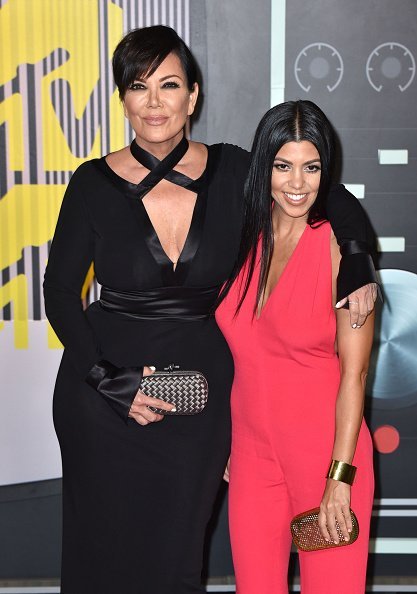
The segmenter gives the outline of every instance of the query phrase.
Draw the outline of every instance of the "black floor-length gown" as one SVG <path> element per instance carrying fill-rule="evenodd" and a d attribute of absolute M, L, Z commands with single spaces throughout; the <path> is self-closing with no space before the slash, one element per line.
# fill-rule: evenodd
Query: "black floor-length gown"
<path fill-rule="evenodd" d="M 232 145 L 210 145 L 206 170 L 193 188 L 198 194 L 189 234 L 175 271 L 163 250 L 139 196 L 140 188 L 115 175 L 103 158 L 86 162 L 74 173 L 64 199 L 45 276 L 46 313 L 65 347 L 54 394 L 54 419 L 62 453 L 63 469 L 63 539 L 62 594 L 196 594 L 203 591 L 200 581 L 204 534 L 229 452 L 230 430 L 229 396 L 233 377 L 233 363 L 228 347 L 213 317 L 207 317 L 220 287 L 230 273 L 237 254 L 243 209 L 242 191 L 248 165 L 248 153 Z M 172 416 L 144 427 L 127 418 L 128 408 L 139 384 L 142 365 L 155 365 L 159 370 L 172 363 L 205 373 L 209 386 L 209 402 L 202 413 L 190 417 Z M 340 186 L 332 193 L 340 205 L 334 218 L 347 225 L 347 238 L 366 239 L 360 206 Z M 79 293 L 92 260 L 98 281 L 103 286 L 102 299 L 83 311 Z M 361 283 L 374 280 L 370 271 L 355 257 L 354 269 L 362 268 Z M 357 213 L 346 224 L 345 211 Z"/>

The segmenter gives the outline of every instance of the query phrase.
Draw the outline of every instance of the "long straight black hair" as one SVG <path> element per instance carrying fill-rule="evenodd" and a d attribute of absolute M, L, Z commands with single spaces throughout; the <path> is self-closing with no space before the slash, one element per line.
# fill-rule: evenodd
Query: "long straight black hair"
<path fill-rule="evenodd" d="M 335 135 L 332 125 L 319 107 L 310 100 L 287 101 L 270 109 L 262 118 L 257 128 L 252 148 L 249 171 L 244 190 L 244 219 L 240 246 L 236 263 L 232 272 L 219 294 L 217 305 L 224 299 L 242 269 L 246 264 L 246 272 L 242 284 L 240 296 L 236 311 L 237 314 L 246 296 L 255 269 L 258 243 L 261 237 L 262 246 L 260 260 L 261 264 L 254 315 L 259 305 L 266 286 L 274 245 L 272 219 L 271 179 L 274 160 L 281 147 L 288 142 L 309 141 L 315 146 L 320 156 L 321 166 L 321 174 L 318 195 L 308 215 L 308 225 L 318 226 L 326 220 L 326 200 L 330 185 L 334 166 L 335 144 Z"/>

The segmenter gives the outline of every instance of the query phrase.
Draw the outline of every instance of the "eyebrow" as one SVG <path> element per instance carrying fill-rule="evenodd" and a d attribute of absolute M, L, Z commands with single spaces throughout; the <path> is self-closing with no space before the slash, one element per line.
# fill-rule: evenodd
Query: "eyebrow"
<path fill-rule="evenodd" d="M 182 81 L 183 80 L 179 75 L 173 74 L 169 74 L 171 75 L 167 75 L 159 79 L 159 82 L 162 82 L 168 79 L 173 78 L 177 78 Z M 147 78 L 139 78 L 138 77 L 137 82 L 146 82 Z"/>
<path fill-rule="evenodd" d="M 321 160 L 319 156 L 318 158 L 307 161 L 304 163 L 303 164 L 303 165 L 307 165 L 319 162 L 321 162 Z M 281 161 L 291 165 L 293 164 L 292 162 L 281 157 L 277 157 L 274 159 L 274 163 L 276 161 Z"/>
<path fill-rule="evenodd" d="M 179 79 L 182 80 L 182 79 L 179 75 L 173 74 L 169 74 L 171 75 L 168 75 L 159 79 L 161 82 L 167 79 L 172 78 L 174 77 Z"/>

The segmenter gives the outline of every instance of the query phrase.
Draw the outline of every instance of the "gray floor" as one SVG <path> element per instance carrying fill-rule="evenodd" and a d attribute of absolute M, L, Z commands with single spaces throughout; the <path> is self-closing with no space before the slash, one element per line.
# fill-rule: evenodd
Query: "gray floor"
<path fill-rule="evenodd" d="M 0 594 L 60 594 L 59 582 L 55 579 L 44 579 L 42 580 L 6 580 L 0 581 Z M 388 577 L 376 579 L 374 584 L 367 586 L 366 592 L 377 592 L 381 594 L 388 594 L 417 593 L 417 576 L 415 577 Z M 233 576 L 225 576 L 224 578 L 212 579 L 207 586 L 207 592 L 211 592 L 219 594 L 225 594 L 231 592 L 235 592 L 234 580 Z M 300 586 L 296 581 L 288 594 L 291 594 L 300 592 Z"/>

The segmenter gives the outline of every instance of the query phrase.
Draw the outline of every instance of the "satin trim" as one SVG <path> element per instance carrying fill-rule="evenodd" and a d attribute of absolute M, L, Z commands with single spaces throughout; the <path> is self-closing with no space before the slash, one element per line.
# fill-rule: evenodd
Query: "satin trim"
<path fill-rule="evenodd" d="M 371 283 L 375 283 L 379 285 L 379 281 L 376 274 L 372 258 L 370 253 L 358 252 L 348 255 L 344 255 L 341 260 L 339 268 L 339 273 L 337 279 L 337 301 L 341 301 L 343 298 L 347 297 L 353 292 L 361 287 Z M 347 309 L 348 304 L 344 305 Z M 378 291 L 380 296 L 381 297 L 380 291 Z"/>
<path fill-rule="evenodd" d="M 340 251 L 342 256 L 348 256 L 361 253 L 369 254 L 370 250 L 369 245 L 364 241 L 352 240 L 344 241 L 341 246 Z"/>
<path fill-rule="evenodd" d="M 187 151 L 189 146 L 188 141 L 184 136 L 181 141 L 167 157 L 162 161 L 141 147 L 133 140 L 130 146 L 130 150 L 133 157 L 146 168 L 150 170 L 150 172 L 139 185 L 151 189 L 163 178 L 173 183 L 196 193 L 200 191 L 204 173 L 197 179 L 193 179 L 173 169 L 178 163 Z M 162 172 L 162 177 L 159 176 Z"/>
<path fill-rule="evenodd" d="M 110 362 L 105 360 L 101 360 L 94 364 L 86 377 L 86 382 L 104 397 L 107 402 L 120 417 L 127 423 L 130 409 L 133 401 L 138 391 L 143 375 L 143 367 L 117 367 Z"/>
<path fill-rule="evenodd" d="M 204 222 L 205 206 L 201 203 L 206 201 L 206 197 L 202 193 L 204 174 L 197 183 L 198 191 L 186 240 L 174 270 L 174 264 L 164 250 L 143 202 L 145 195 L 162 179 L 171 176 L 172 180 L 181 181 L 180 185 L 186 188 L 187 180 L 191 183 L 192 179 L 172 170 L 187 151 L 189 144 L 184 136 L 176 147 L 161 161 L 143 149 L 133 140 L 130 148 L 132 154 L 140 163 L 151 171 L 138 186 L 138 197 L 141 198 L 142 222 L 144 229 L 144 238 L 150 252 L 160 267 L 164 284 L 168 286 L 183 284 L 188 274 L 191 262 L 198 249 L 201 237 L 201 230 Z"/>
<path fill-rule="evenodd" d="M 221 285 L 207 287 L 162 287 L 145 291 L 136 291 L 132 292 L 122 291 L 117 291 L 107 287 L 102 287 L 99 302 L 102 308 L 109 312 L 121 314 L 133 318 L 143 320 L 179 320 L 188 321 L 204 319 L 211 315 L 220 289 Z"/>
<path fill-rule="evenodd" d="M 174 271 L 173 264 L 164 251 L 142 201 L 138 199 L 138 185 L 125 180 L 111 169 L 104 157 L 93 161 L 97 168 L 112 181 L 116 188 L 128 198 L 133 215 L 139 227 L 139 235 L 144 241 L 149 251 L 160 270 L 162 285 L 167 286 L 179 286 L 183 285 L 189 274 L 192 262 L 199 248 L 203 233 L 205 220 L 210 182 L 220 161 L 221 151 L 221 145 L 208 146 L 208 157 L 205 171 L 199 179 L 201 183 L 200 191 L 197 196 L 189 231 L 184 246 Z"/>

